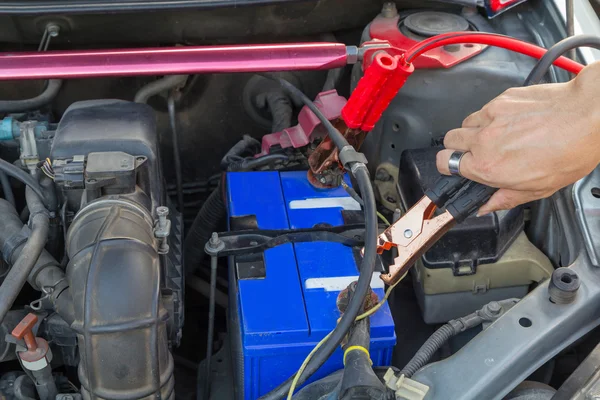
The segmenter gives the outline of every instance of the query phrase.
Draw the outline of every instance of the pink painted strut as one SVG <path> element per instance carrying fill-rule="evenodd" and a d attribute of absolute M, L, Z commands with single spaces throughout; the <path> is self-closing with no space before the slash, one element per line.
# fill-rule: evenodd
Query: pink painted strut
<path fill-rule="evenodd" d="M 116 76 L 218 73 L 278 71 L 299 70 L 322 70 L 343 67 L 347 62 L 347 50 L 343 43 L 313 43 L 213 46 L 207 46 L 103 50 L 0 53 L 0 80 L 66 78 L 82 78 Z"/>

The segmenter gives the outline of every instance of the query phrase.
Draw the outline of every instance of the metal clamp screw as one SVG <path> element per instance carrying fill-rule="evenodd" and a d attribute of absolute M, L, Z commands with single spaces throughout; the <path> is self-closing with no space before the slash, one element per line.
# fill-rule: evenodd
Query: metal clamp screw
<path fill-rule="evenodd" d="M 223 250 L 225 248 L 225 244 L 219 237 L 217 232 L 213 232 L 210 239 L 209 240 L 206 244 L 205 247 L 205 253 L 212 257 L 217 256 L 218 256 L 219 252 Z"/>
<path fill-rule="evenodd" d="M 154 233 L 155 237 L 159 239 L 158 254 L 167 254 L 169 251 L 168 239 L 171 229 L 171 222 L 168 218 L 169 212 L 169 208 L 164 206 L 160 206 L 156 208 L 156 212 L 158 219 L 155 224 Z"/>

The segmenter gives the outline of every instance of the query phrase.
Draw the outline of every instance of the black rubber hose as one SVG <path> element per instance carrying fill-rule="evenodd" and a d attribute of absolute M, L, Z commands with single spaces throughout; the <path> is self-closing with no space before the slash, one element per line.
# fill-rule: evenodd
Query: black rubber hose
<path fill-rule="evenodd" d="M 324 84 L 322 90 L 324 92 L 335 89 L 339 83 L 342 77 L 344 70 L 344 68 L 335 68 L 337 69 L 332 69 L 328 71 L 325 83 Z"/>
<path fill-rule="evenodd" d="M 43 250 L 35 265 L 32 269 L 27 279 L 30 284 L 34 289 L 39 290 L 44 287 L 53 287 L 54 289 L 49 298 L 56 312 L 66 321 L 70 324 L 73 320 L 73 306 L 65 276 L 64 270 L 59 267 L 59 263 L 45 250 Z M 7 262 L 12 265 L 17 261 L 25 245 L 19 241 L 12 240 L 10 239 L 22 232 L 24 225 L 14 207 L 4 200 L 0 199 L 0 248 L 6 251 Z M 39 210 L 43 210 L 43 205 L 39 201 L 32 206 Z M 12 244 L 6 245 L 9 240 Z"/>
<path fill-rule="evenodd" d="M 183 86 L 188 79 L 188 75 L 170 75 L 149 83 L 147 84 L 137 91 L 134 97 L 134 102 L 138 103 L 142 103 L 146 104 L 150 98 L 158 94 Z"/>
<path fill-rule="evenodd" d="M 173 154 L 175 166 L 176 184 L 177 197 L 179 211 L 183 216 L 184 210 L 183 178 L 180 146 L 179 145 L 179 136 L 177 127 L 177 123 L 174 92 L 172 92 L 168 98 L 168 110 L 172 136 Z"/>
<path fill-rule="evenodd" d="M 8 177 L 3 171 L 0 171 L 0 184 L 2 188 L 5 200 L 9 202 L 13 207 L 16 207 L 16 204 L 13 191 Z"/>
<path fill-rule="evenodd" d="M 22 289 L 45 246 L 49 230 L 49 217 L 47 212 L 42 206 L 40 210 L 41 201 L 31 189 L 26 188 L 26 197 L 28 206 L 32 213 L 31 222 L 32 231 L 21 253 L 7 275 L 0 288 L 0 323 L 1 323 Z"/>
<path fill-rule="evenodd" d="M 527 86 L 534 85 L 540 82 L 546 74 L 553 63 L 555 61 L 570 50 L 582 47 L 589 47 L 597 49 L 600 49 L 600 37 L 589 35 L 577 35 L 562 40 L 550 48 L 543 57 L 539 60 L 526 79 L 523 86 Z"/>
<path fill-rule="evenodd" d="M 191 275 L 201 263 L 205 256 L 204 247 L 208 241 L 225 214 L 226 209 L 221 194 L 221 185 L 219 184 L 215 190 L 210 194 L 202 206 L 193 222 L 185 239 L 184 246 L 184 257 L 186 268 L 186 275 Z"/>
<path fill-rule="evenodd" d="M 60 91 L 63 81 L 59 79 L 50 79 L 42 93 L 35 97 L 21 100 L 6 100 L 0 101 L 0 112 L 2 113 L 21 112 L 38 109 L 54 100 Z"/>
<path fill-rule="evenodd" d="M 272 123 L 271 132 L 280 132 L 290 127 L 292 123 L 293 109 L 291 101 L 288 95 L 280 90 L 278 91 L 273 91 L 266 94 L 266 101 L 272 117 Z"/>
<path fill-rule="evenodd" d="M 445 324 L 433 333 L 421 347 L 405 367 L 401 370 L 400 374 L 402 374 L 409 378 L 413 376 L 416 372 L 424 366 L 427 365 L 434 355 L 449 339 L 457 334 L 457 333 L 451 324 Z"/>
<path fill-rule="evenodd" d="M 0 170 L 7 174 L 7 175 L 16 179 L 20 181 L 30 188 L 40 197 L 46 206 L 49 206 L 48 200 L 45 195 L 41 187 L 37 181 L 29 174 L 18 167 L 0 158 Z"/>

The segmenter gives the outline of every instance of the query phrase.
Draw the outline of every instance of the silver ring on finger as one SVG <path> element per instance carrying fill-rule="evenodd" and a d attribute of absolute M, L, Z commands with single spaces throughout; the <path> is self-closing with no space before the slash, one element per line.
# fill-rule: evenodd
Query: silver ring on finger
<path fill-rule="evenodd" d="M 463 177 L 462 176 L 460 172 L 460 164 L 462 159 L 467 152 L 459 151 L 454 151 L 451 155 L 448 162 L 449 171 L 451 175 L 459 176 Z"/>

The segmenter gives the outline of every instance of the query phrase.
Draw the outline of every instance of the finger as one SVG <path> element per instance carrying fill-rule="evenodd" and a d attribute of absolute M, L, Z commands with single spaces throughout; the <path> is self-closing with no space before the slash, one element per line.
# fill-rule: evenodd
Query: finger
<path fill-rule="evenodd" d="M 491 116 L 488 115 L 487 109 L 483 109 L 469 115 L 462 123 L 462 128 L 478 128 L 487 126 L 492 120 Z"/>
<path fill-rule="evenodd" d="M 534 193 L 530 191 L 521 191 L 509 189 L 501 189 L 494 193 L 485 205 L 480 208 L 477 214 L 479 216 L 485 215 L 495 211 L 511 209 L 519 205 L 538 199 L 538 196 Z"/>
<path fill-rule="evenodd" d="M 476 180 L 476 174 L 475 176 L 473 165 L 474 165 L 473 154 L 470 152 L 466 152 L 462 157 L 460 163 L 460 174 L 467 179 Z M 447 175 L 451 175 L 449 169 L 449 164 L 450 156 L 457 150 L 451 149 L 445 149 L 438 152 L 436 156 L 436 164 L 438 171 L 442 174 Z M 486 182 L 482 182 L 479 180 L 482 184 Z"/>
<path fill-rule="evenodd" d="M 470 151 L 481 129 L 477 128 L 460 128 L 449 131 L 444 138 L 444 146 L 448 149 L 452 149 L 464 151 Z"/>

